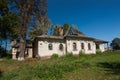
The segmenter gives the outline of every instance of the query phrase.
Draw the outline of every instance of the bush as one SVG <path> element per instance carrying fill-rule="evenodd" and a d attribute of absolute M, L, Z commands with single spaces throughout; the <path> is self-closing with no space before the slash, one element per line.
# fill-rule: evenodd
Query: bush
<path fill-rule="evenodd" d="M 66 57 L 73 57 L 73 53 L 72 52 L 68 52 L 66 55 Z"/>
<path fill-rule="evenodd" d="M 102 53 L 101 50 L 96 50 L 96 54 L 98 54 Z"/>
<path fill-rule="evenodd" d="M 53 59 L 57 59 L 59 57 L 58 54 L 54 53 L 51 57 Z"/>
<path fill-rule="evenodd" d="M 85 55 L 85 53 L 82 49 L 79 53 L 79 56 L 84 55 Z"/>

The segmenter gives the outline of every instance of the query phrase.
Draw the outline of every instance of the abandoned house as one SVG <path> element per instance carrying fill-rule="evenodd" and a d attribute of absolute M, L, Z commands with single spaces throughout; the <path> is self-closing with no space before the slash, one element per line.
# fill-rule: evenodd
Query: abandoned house
<path fill-rule="evenodd" d="M 68 31 L 64 36 L 60 35 L 62 36 L 50 36 L 46 35 L 36 36 L 34 40 L 32 41 L 27 40 L 26 42 L 27 42 L 26 46 L 25 57 L 31 58 L 33 57 L 40 56 L 38 57 L 43 57 L 50 56 L 54 54 L 58 54 L 60 56 L 64 55 L 68 53 L 72 53 L 76 55 L 80 53 L 81 51 L 85 53 L 86 54 L 96 54 L 96 50 L 101 50 L 99 51 L 104 52 L 105 50 L 105 43 L 109 43 L 106 41 L 105 41 L 97 39 L 90 37 L 87 36 L 82 33 L 72 33 L 72 34 Z M 13 41 L 12 42 L 12 56 L 13 54 L 12 58 L 16 60 L 19 53 L 19 41 L 15 40 Z"/>

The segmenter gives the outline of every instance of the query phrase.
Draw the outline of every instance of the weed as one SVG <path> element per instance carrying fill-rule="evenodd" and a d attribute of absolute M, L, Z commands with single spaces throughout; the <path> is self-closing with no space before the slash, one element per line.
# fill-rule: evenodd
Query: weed
<path fill-rule="evenodd" d="M 96 50 L 96 54 L 101 54 L 102 53 L 101 50 Z"/>
<path fill-rule="evenodd" d="M 45 61 L 37 60 L 32 60 L 21 62 L 14 61 L 9 59 L 6 59 L 0 62 L 0 70 L 1 68 L 0 79 L 3 80 L 81 80 L 79 79 L 84 80 L 119 80 L 120 78 L 120 59 L 120 55 L 118 51 L 115 51 L 110 53 L 108 52 L 104 52 L 107 54 L 102 54 L 100 55 L 96 54 L 96 55 L 78 56 L 73 56 L 73 54 L 71 53 L 69 53 L 65 56 L 59 57 L 55 54 L 54 53 L 53 58 Z M 57 56 L 57 60 L 56 58 Z"/>
<path fill-rule="evenodd" d="M 54 53 L 51 57 L 53 59 L 57 59 L 59 57 L 58 54 Z"/>

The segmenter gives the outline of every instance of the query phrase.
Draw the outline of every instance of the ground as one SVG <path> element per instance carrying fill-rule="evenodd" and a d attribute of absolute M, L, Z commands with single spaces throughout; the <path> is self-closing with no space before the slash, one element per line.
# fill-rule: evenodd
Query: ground
<path fill-rule="evenodd" d="M 16 61 L 9 59 L 1 59 L 0 62 L 0 80 L 120 80 L 120 51 L 115 51 L 113 52 L 107 52 L 99 54 L 93 55 L 86 55 L 82 54 L 77 56 L 73 56 L 72 54 L 68 54 L 67 56 L 59 57 L 60 58 L 54 57 L 51 59 L 43 60 L 45 59 L 28 59 L 22 62 Z"/>

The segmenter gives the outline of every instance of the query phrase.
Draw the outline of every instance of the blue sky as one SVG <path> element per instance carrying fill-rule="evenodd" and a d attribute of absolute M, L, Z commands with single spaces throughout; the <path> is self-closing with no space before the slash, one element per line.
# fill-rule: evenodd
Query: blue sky
<path fill-rule="evenodd" d="M 67 23 L 71 25 L 73 24 L 77 25 L 80 31 L 89 36 L 94 37 L 96 38 L 105 40 L 110 41 L 114 38 L 116 37 L 120 37 L 120 0 L 47 0 L 48 2 L 48 12 L 47 14 L 48 16 L 51 20 L 53 25 L 58 24 L 62 24 Z"/>

